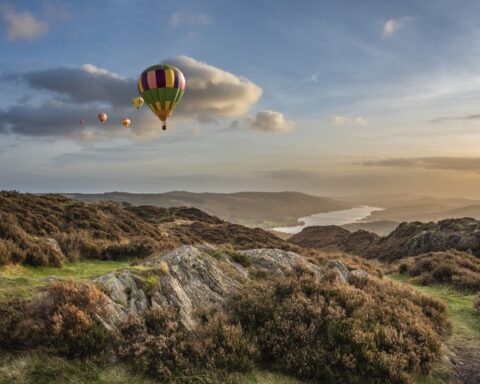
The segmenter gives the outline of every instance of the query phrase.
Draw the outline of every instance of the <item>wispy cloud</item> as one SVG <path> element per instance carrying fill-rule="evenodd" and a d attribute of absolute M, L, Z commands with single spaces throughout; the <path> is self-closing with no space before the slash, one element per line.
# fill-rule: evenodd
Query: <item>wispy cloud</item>
<path fill-rule="evenodd" d="M 4 5 L 2 10 L 3 18 L 5 23 L 7 40 L 12 42 L 19 40 L 24 40 L 31 41 L 39 38 L 43 36 L 48 32 L 49 26 L 47 22 L 40 20 L 34 15 L 31 12 L 27 11 L 18 12 L 9 5 Z"/>
<path fill-rule="evenodd" d="M 329 120 L 332 124 L 337 125 L 341 125 L 360 126 L 364 126 L 368 125 L 368 121 L 364 116 L 358 115 L 360 116 L 351 117 L 339 115 L 338 115 L 331 117 Z"/>
<path fill-rule="evenodd" d="M 412 21 L 412 18 L 408 16 L 402 16 L 404 17 L 396 18 L 392 18 L 388 20 L 384 23 L 383 28 L 382 36 L 383 38 L 387 38 L 393 35 L 394 34 L 408 23 Z"/>
<path fill-rule="evenodd" d="M 459 157 L 437 156 L 431 157 L 396 158 L 368 160 L 358 163 L 361 165 L 371 167 L 392 167 L 409 169 L 413 168 L 424 169 L 445 170 L 464 171 L 471 171 L 480 172 L 480 157 Z"/>
<path fill-rule="evenodd" d="M 480 114 L 472 114 L 470 115 L 462 116 L 444 117 L 440 117 L 430 120 L 430 122 L 434 123 L 438 123 L 446 121 L 454 121 L 469 120 L 473 121 L 476 120 L 480 120 Z"/>
<path fill-rule="evenodd" d="M 187 11 L 177 11 L 170 16 L 169 21 L 170 25 L 174 27 L 179 27 L 184 25 L 197 26 L 205 26 L 211 24 L 211 17 L 204 13 L 193 12 Z"/>
<path fill-rule="evenodd" d="M 316 73 L 312 74 L 308 80 L 309 82 L 313 83 L 317 83 L 319 78 L 319 73 Z"/>

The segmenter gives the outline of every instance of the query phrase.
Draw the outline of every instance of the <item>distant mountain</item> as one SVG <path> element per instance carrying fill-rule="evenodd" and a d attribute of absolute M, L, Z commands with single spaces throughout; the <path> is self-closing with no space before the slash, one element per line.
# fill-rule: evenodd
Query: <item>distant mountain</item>
<path fill-rule="evenodd" d="M 146 205 L 161 207 L 186 206 L 194 207 L 233 223 L 251 226 L 258 226 L 264 228 L 269 228 L 277 226 L 284 226 L 297 225 L 297 218 L 317 213 L 347 209 L 353 206 L 349 203 L 335 200 L 331 198 L 314 196 L 296 192 L 252 192 L 226 193 L 196 193 L 179 191 L 151 194 L 142 194 L 115 192 L 100 194 L 66 194 L 66 196 L 85 202 L 111 201 L 128 203 L 135 206 Z"/>
<path fill-rule="evenodd" d="M 476 200 L 461 198 L 443 198 L 414 196 L 392 196 L 388 197 L 377 196 L 373 197 L 353 198 L 350 201 L 354 204 L 372 204 L 384 208 L 384 210 L 372 212 L 363 222 L 393 221 L 397 222 L 410 221 L 423 221 L 423 222 L 444 220 L 442 219 L 470 217 L 480 219 L 480 200 Z"/>

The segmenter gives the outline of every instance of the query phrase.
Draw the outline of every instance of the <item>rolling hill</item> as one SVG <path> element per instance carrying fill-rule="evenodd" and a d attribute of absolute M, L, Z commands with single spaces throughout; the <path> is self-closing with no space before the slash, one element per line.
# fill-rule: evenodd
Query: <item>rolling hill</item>
<path fill-rule="evenodd" d="M 269 228 L 277 226 L 287 226 L 297 224 L 297 218 L 321 212 L 326 212 L 351 208 L 350 203 L 335 200 L 331 198 L 314 196 L 296 192 L 277 192 L 273 193 L 261 192 L 215 193 L 196 193 L 180 191 L 174 191 L 165 193 L 151 194 L 143 194 L 116 192 L 97 194 L 84 194 L 72 193 L 65 196 L 85 202 L 111 201 L 128 203 L 135 206 L 144 205 L 150 205 L 160 207 L 187 206 L 194 207 L 233 223 L 264 228 Z"/>

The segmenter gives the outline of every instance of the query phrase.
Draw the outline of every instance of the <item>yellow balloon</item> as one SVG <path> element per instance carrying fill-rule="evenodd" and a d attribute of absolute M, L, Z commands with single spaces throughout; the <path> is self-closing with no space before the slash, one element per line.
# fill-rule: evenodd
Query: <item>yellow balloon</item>
<path fill-rule="evenodd" d="M 139 109 L 143 106 L 144 102 L 144 99 L 141 97 L 136 97 L 131 100 L 132 101 L 132 105 L 136 108 Z"/>

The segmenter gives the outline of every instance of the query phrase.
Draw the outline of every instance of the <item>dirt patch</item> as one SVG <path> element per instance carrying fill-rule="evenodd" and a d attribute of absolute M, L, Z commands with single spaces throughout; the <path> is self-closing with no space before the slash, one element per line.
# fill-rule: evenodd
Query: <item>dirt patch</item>
<path fill-rule="evenodd" d="M 480 346 L 466 342 L 465 344 L 461 343 L 456 344 L 453 348 L 454 356 L 450 359 L 453 366 L 451 384 L 480 384 Z"/>

